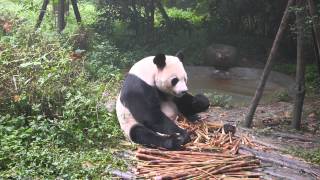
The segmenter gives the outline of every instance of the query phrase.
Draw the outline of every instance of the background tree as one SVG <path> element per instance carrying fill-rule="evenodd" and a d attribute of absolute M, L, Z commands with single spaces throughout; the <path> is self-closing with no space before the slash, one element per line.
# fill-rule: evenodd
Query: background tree
<path fill-rule="evenodd" d="M 303 108 L 305 93 L 306 92 L 305 85 L 305 64 L 306 66 L 305 59 L 305 50 L 304 52 L 305 46 L 305 35 L 304 31 L 305 9 L 305 5 L 306 5 L 304 0 L 296 0 L 296 4 L 298 8 L 300 8 L 296 13 L 297 38 L 297 57 L 296 76 L 295 99 L 294 103 L 293 114 L 292 124 L 291 122 L 292 127 L 299 130 L 301 127 L 301 121 Z"/>
<path fill-rule="evenodd" d="M 273 62 L 275 59 L 277 51 L 278 53 L 280 41 L 284 35 L 286 29 L 288 25 L 289 17 L 289 8 L 294 4 L 295 0 L 289 0 L 283 16 L 276 36 L 274 41 L 266 64 L 258 86 L 256 90 L 255 94 L 250 105 L 249 110 L 245 118 L 244 125 L 246 127 L 251 127 L 252 122 L 256 109 L 261 98 L 264 90 L 265 85 L 272 68 Z"/>
<path fill-rule="evenodd" d="M 52 1 L 53 10 L 55 13 L 57 17 L 57 26 L 58 32 L 62 32 L 66 25 L 65 14 L 68 14 L 69 12 L 69 1 L 71 1 L 71 2 L 74 12 L 75 17 L 77 22 L 79 23 L 81 22 L 81 18 L 79 10 L 77 4 L 77 0 L 59 0 L 57 1 Z M 42 6 L 40 11 L 38 19 L 35 27 L 36 29 L 39 28 L 42 22 L 46 11 L 47 11 L 47 7 L 49 3 L 49 0 L 43 0 Z"/>

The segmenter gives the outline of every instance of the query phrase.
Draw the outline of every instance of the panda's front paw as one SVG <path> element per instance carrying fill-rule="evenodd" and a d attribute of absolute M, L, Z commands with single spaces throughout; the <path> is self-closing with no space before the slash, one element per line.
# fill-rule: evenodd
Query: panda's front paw
<path fill-rule="evenodd" d="M 175 137 L 171 137 L 166 140 L 164 142 L 162 146 L 167 149 L 170 150 L 177 150 L 181 149 L 181 145 L 182 145 L 181 141 L 179 140 Z"/>
<path fill-rule="evenodd" d="M 202 117 L 197 114 L 192 114 L 194 115 L 190 115 L 185 118 L 190 122 L 195 122 L 200 119 L 202 119 L 200 118 Z"/>
<path fill-rule="evenodd" d="M 183 133 L 185 134 L 181 134 L 173 135 L 169 137 L 168 138 L 165 142 L 164 141 L 163 147 L 169 150 L 177 150 L 181 149 L 183 145 L 191 141 L 191 139 L 188 133 Z"/>
<path fill-rule="evenodd" d="M 205 111 L 209 108 L 210 104 L 210 103 L 209 99 L 204 95 L 202 94 L 199 94 L 195 95 L 192 103 L 192 107 L 194 108 L 196 112 L 201 112 Z"/>
<path fill-rule="evenodd" d="M 182 145 L 189 143 L 191 140 L 191 138 L 188 132 L 187 133 L 186 131 L 178 135 L 177 139 L 179 139 L 182 143 Z"/>

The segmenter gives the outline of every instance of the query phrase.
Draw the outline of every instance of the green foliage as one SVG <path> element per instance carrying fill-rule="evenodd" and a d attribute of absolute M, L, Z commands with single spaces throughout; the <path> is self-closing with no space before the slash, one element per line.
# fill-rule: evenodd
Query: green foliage
<path fill-rule="evenodd" d="M 157 7 L 155 10 L 154 23 L 152 30 L 148 29 L 149 19 L 145 13 L 145 5 L 149 3 L 140 1 L 136 1 L 136 13 L 133 9 L 132 4 L 127 1 L 100 1 L 102 2 L 99 9 L 99 16 L 98 21 L 95 27 L 101 34 L 100 39 L 112 39 L 112 40 L 122 53 L 129 55 L 129 59 L 122 58 L 124 62 L 111 63 L 115 65 L 120 64 L 124 65 L 122 67 L 127 66 L 139 59 L 149 55 L 154 55 L 160 52 L 173 55 L 180 50 L 184 50 L 185 56 L 187 57 L 186 62 L 188 64 L 199 64 L 199 60 L 202 49 L 207 46 L 207 38 L 205 29 L 201 26 L 204 20 L 204 16 L 199 15 L 190 9 L 166 8 L 167 12 L 170 17 L 170 24 L 165 22 Z"/>
<path fill-rule="evenodd" d="M 97 71 L 96 73 L 100 75 L 100 76 L 107 73 L 103 71 L 109 71 L 109 68 L 114 68 L 112 69 L 119 68 L 123 68 L 127 67 L 135 61 L 136 61 L 136 58 L 129 52 L 125 53 L 121 53 L 110 41 L 106 40 L 105 40 L 100 43 L 96 43 L 93 47 L 91 52 L 89 54 L 89 59 L 92 59 L 91 64 L 93 68 L 92 70 Z M 95 34 L 95 36 L 98 40 L 98 38 L 102 39 L 103 37 L 104 36 L 99 36 L 99 34 Z"/>
<path fill-rule="evenodd" d="M 24 21 L 29 21 L 27 22 L 35 24 L 34 23 L 36 20 L 37 15 L 38 11 L 41 6 L 42 1 L 41 0 L 37 0 L 23 1 L 23 2 L 19 0 L 0 0 L 1 7 L 0 8 L 1 15 L 5 17 L 10 17 L 15 16 L 20 17 L 24 17 Z M 7 13 L 2 13 L 5 12 Z"/>
<path fill-rule="evenodd" d="M 114 34 L 110 37 L 114 42 L 119 49 L 120 52 L 128 57 L 127 59 L 123 58 L 121 64 L 125 66 L 119 66 L 122 67 L 127 67 L 136 61 L 146 56 L 154 55 L 160 52 L 172 55 L 175 55 L 179 50 L 183 50 L 185 57 L 184 64 L 201 64 L 201 56 L 203 48 L 208 44 L 204 29 L 198 29 L 191 33 L 188 31 L 176 29 L 175 33 L 170 33 L 170 30 L 166 29 L 168 27 L 160 27 L 154 35 L 152 40 L 145 37 L 138 38 L 136 37 L 126 36 L 120 31 L 125 32 L 125 29 L 119 29 L 118 32 Z"/>
<path fill-rule="evenodd" d="M 319 93 L 320 87 L 320 81 L 319 74 L 317 68 L 318 67 L 314 64 L 310 64 L 306 66 L 305 75 L 305 81 L 307 89 L 307 92 L 312 94 L 313 93 L 317 94 L 318 91 Z M 274 69 L 277 71 L 291 75 L 295 76 L 296 66 L 295 64 L 279 64 L 274 67 Z"/>
<path fill-rule="evenodd" d="M 306 72 L 305 76 L 306 84 L 307 88 L 312 92 L 316 94 L 320 91 L 320 80 L 319 73 L 317 69 L 316 65 L 308 65 L 306 68 Z"/>
<path fill-rule="evenodd" d="M 96 178 L 101 177 L 103 172 L 109 167 L 125 168 L 125 163 L 112 155 L 112 148 L 119 148 L 119 142 L 123 137 L 114 112 L 108 112 L 104 104 L 106 100 L 113 100 L 118 90 L 122 76 L 116 66 L 116 62 L 121 62 L 127 58 L 119 53 L 107 40 L 101 48 L 98 42 L 85 54 L 78 58 L 73 57 L 74 42 L 70 36 L 77 36 L 73 33 L 79 29 L 60 35 L 55 30 L 43 29 L 39 31 L 34 31 L 33 23 L 28 22 L 18 13 L 13 12 L 5 18 L 14 22 L 13 31 L 0 35 L 0 142 L 0 178 L 27 179 L 61 178 L 65 179 Z M 47 21 L 43 23 L 43 27 L 48 27 Z M 7 11 L 0 10 L 0 15 Z"/>
<path fill-rule="evenodd" d="M 313 163 L 320 165 L 320 148 L 316 148 L 318 149 L 309 150 L 303 149 L 305 150 L 298 149 L 294 149 L 289 151 L 290 153 L 305 159 L 306 160 Z"/>
<path fill-rule="evenodd" d="M 81 23 L 80 25 L 84 27 L 92 26 L 96 23 L 98 15 L 98 12 L 93 2 L 87 1 L 81 1 L 78 3 L 78 7 L 81 14 L 82 20 L 81 18 Z M 77 32 L 79 26 L 74 15 L 72 6 L 70 5 L 69 14 L 70 15 L 66 17 L 67 24 L 66 27 L 64 31 L 65 34 L 68 34 L 72 35 Z"/>
<path fill-rule="evenodd" d="M 288 93 L 287 91 L 278 91 L 274 93 L 274 97 L 278 100 L 277 101 L 287 102 L 291 100 L 291 98 Z"/>
<path fill-rule="evenodd" d="M 41 0 L 30 0 L 26 1 L 16 0 L 17 1 L 9 0 L 0 0 L 0 11 L 3 18 L 10 17 L 10 20 L 19 18 L 23 18 L 23 22 L 30 25 L 35 25 L 38 18 L 43 1 Z M 96 9 L 93 3 L 89 1 L 81 1 L 78 5 L 79 10 L 81 13 L 82 19 L 81 26 L 88 26 L 93 25 L 96 21 L 98 11 Z M 53 12 L 53 5 L 54 1 L 50 1 L 49 5 L 47 6 L 47 10 L 40 28 L 40 31 L 44 32 L 54 30 L 56 29 L 55 16 Z M 77 32 L 78 28 L 78 24 L 74 15 L 72 7 L 70 3 L 69 15 L 66 18 L 66 27 L 63 34 L 68 34 L 69 36 L 73 35 Z M 16 22 L 18 24 L 20 23 Z M 0 19 L 1 21 L 1 16 Z"/>
<path fill-rule="evenodd" d="M 22 179 L 34 177 L 43 178 L 56 178 L 54 177 L 68 178 L 99 177 L 101 173 L 106 169 L 111 162 L 113 167 L 124 166 L 124 162 L 114 157 L 109 149 L 111 145 L 106 142 L 103 146 L 99 145 L 102 140 L 91 137 L 95 130 L 103 136 L 109 136 L 100 129 L 107 129 L 106 123 L 98 123 L 94 120 L 92 122 L 101 127 L 90 128 L 86 134 L 77 127 L 67 122 L 70 120 L 51 120 L 38 116 L 36 120 L 35 117 L 11 117 L 8 115 L 0 118 L 1 147 L 0 150 L 0 176 L 4 178 L 13 178 Z M 92 168 L 84 167 L 86 163 L 92 164 Z M 80 141 L 76 143 L 73 139 L 77 136 Z M 30 124 L 25 125 L 26 121 Z M 110 122 L 107 123 L 112 126 Z M 106 150 L 104 147 L 108 147 Z"/>
<path fill-rule="evenodd" d="M 278 64 L 276 65 L 272 68 L 276 71 L 284 73 L 290 75 L 295 75 L 296 68 L 295 64 Z"/>
<path fill-rule="evenodd" d="M 203 16 L 196 14 L 193 10 L 189 9 L 179 9 L 174 7 L 172 8 L 167 8 L 166 10 L 168 15 L 173 21 L 184 20 L 189 22 L 194 25 L 201 25 L 202 21 L 203 23 L 204 18 Z M 163 20 L 161 16 L 159 14 L 156 16 L 156 22 L 159 21 Z M 157 20 L 158 17 L 159 20 Z"/>
<path fill-rule="evenodd" d="M 231 104 L 232 96 L 223 94 L 215 93 L 205 93 L 205 94 L 209 99 L 211 103 L 212 106 L 217 106 L 229 108 L 231 107 Z"/>

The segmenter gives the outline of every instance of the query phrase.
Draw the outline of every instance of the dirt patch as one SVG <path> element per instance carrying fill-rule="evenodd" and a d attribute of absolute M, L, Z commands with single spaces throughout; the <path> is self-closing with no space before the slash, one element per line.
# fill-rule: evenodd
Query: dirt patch
<path fill-rule="evenodd" d="M 292 118 L 293 104 L 286 102 L 278 102 L 270 104 L 259 105 L 256 111 L 253 122 L 253 127 L 249 129 L 244 128 L 239 124 L 243 121 L 248 110 L 248 107 L 225 108 L 217 107 L 211 107 L 208 112 L 202 115 L 210 115 L 210 121 L 220 121 L 224 123 L 229 123 L 236 126 L 237 131 L 236 135 L 241 136 L 243 133 L 251 137 L 255 142 L 272 148 L 272 150 L 267 152 L 261 152 L 257 151 L 255 155 L 264 162 L 265 167 L 263 172 L 267 174 L 266 179 L 316 179 L 312 174 L 314 172 L 304 172 L 306 171 L 315 169 L 316 172 L 320 172 L 319 166 L 314 167 L 312 165 L 297 157 L 286 155 L 293 149 L 298 149 L 302 151 L 308 151 L 312 149 L 320 148 L 319 113 L 320 105 L 320 101 L 316 99 L 306 99 L 304 108 L 304 112 L 302 120 L 302 130 L 300 131 L 293 130 L 290 126 Z M 269 158 L 274 159 L 269 162 Z"/>
<path fill-rule="evenodd" d="M 252 129 L 260 132 L 263 131 L 275 130 L 280 132 L 283 131 L 286 133 L 290 133 L 312 137 L 316 136 L 320 136 L 319 125 L 320 121 L 318 113 L 320 106 L 320 101 L 314 101 L 305 104 L 304 108 L 304 112 L 302 122 L 302 131 L 296 131 L 291 129 L 290 124 L 292 119 L 292 115 L 293 107 L 292 103 L 284 102 L 277 102 L 263 105 L 259 105 L 254 116 L 253 125 Z M 239 126 L 240 122 L 243 121 L 248 110 L 248 107 L 223 108 L 219 107 L 211 107 L 206 114 L 209 114 L 211 120 L 216 121 L 221 121 L 233 124 L 234 125 Z"/>

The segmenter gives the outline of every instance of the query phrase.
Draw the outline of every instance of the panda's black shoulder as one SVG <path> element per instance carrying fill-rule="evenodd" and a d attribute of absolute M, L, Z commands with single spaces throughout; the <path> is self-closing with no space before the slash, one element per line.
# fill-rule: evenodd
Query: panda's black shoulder
<path fill-rule="evenodd" d="M 133 103 L 135 103 L 130 101 L 134 101 L 141 100 L 147 101 L 151 101 L 158 104 L 159 94 L 155 86 L 152 86 L 148 84 L 143 80 L 137 76 L 129 73 L 126 77 L 122 87 L 120 97 L 120 101 L 124 104 Z"/>

